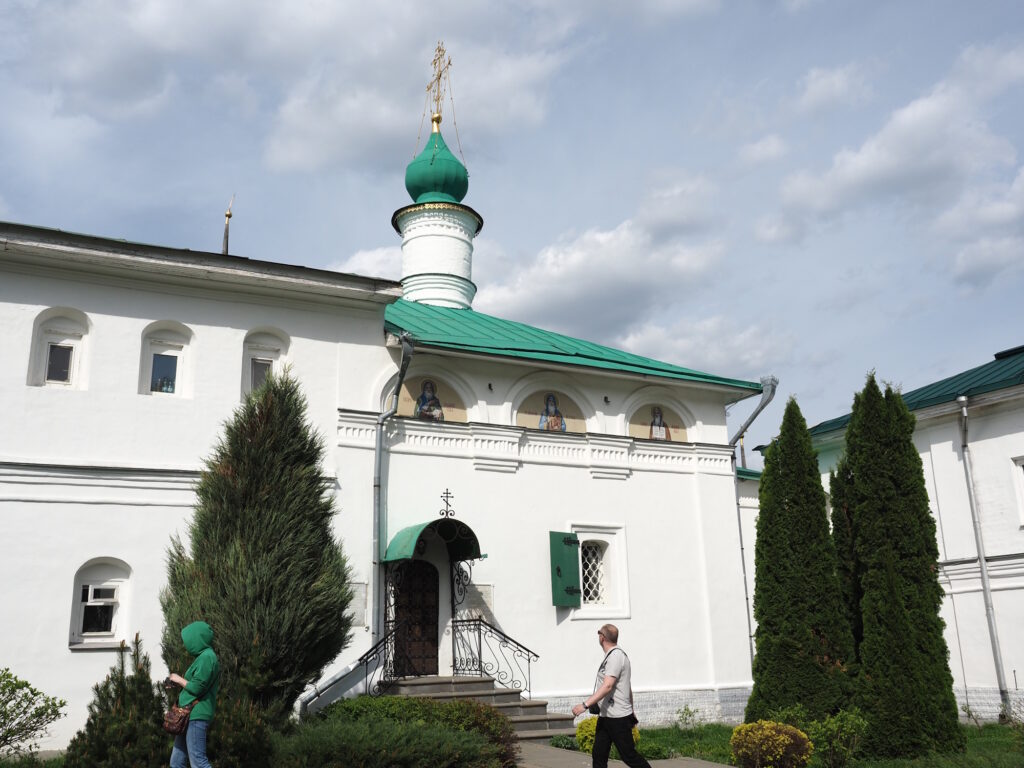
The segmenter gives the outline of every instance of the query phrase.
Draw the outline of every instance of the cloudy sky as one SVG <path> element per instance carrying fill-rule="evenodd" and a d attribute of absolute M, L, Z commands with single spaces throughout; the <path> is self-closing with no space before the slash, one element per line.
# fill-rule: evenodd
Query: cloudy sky
<path fill-rule="evenodd" d="M 220 250 L 224 207 L 235 193 L 231 248 L 235 255 L 397 278 L 401 259 L 389 216 L 407 201 L 403 171 L 417 149 L 434 44 L 444 38 L 453 61 L 454 124 L 448 107 L 443 128 L 450 147 L 462 150 L 471 178 L 466 201 L 486 219 L 474 259 L 475 308 L 717 374 L 754 380 L 770 372 L 781 378 L 780 395 L 749 432 L 753 445 L 775 434 L 787 395 L 796 395 L 810 424 L 845 413 L 869 370 L 907 390 L 990 360 L 994 352 L 1024 343 L 1024 5 L 1017 0 L 524 0 L 520 2 L 342 2 L 338 0 L 6 0 L 0 7 L 0 219 L 195 250 Z M 746 400 L 729 414 L 735 428 L 754 407 Z"/>

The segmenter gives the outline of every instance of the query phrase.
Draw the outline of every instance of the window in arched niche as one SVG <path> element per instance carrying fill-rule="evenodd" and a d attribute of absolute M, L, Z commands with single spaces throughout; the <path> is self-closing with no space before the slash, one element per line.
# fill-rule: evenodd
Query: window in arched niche
<path fill-rule="evenodd" d="M 432 376 L 408 377 L 404 382 L 400 393 L 397 415 L 428 422 L 447 422 L 466 423 L 468 419 L 466 406 L 453 388 L 440 378 Z"/>
<path fill-rule="evenodd" d="M 29 367 L 28 383 L 33 386 L 42 386 L 77 389 L 85 389 L 86 370 L 84 362 L 89 325 L 88 319 L 84 313 L 70 308 L 51 308 L 40 313 L 34 322 L 33 339 Z"/>
<path fill-rule="evenodd" d="M 683 420 L 674 410 L 660 403 L 656 403 L 643 406 L 633 413 L 628 425 L 629 437 L 669 442 L 687 442 L 686 430 Z"/>
<path fill-rule="evenodd" d="M 80 647 L 117 645 L 126 638 L 127 608 L 130 601 L 130 576 L 131 570 L 127 564 L 114 558 L 102 558 L 85 563 L 75 575 L 72 605 L 69 645 Z"/>
<path fill-rule="evenodd" d="M 189 396 L 189 347 L 192 340 L 192 331 L 182 324 L 172 321 L 158 321 L 147 326 L 142 336 L 142 355 L 140 363 L 140 394 Z"/>
<path fill-rule="evenodd" d="M 524 399 L 516 413 L 516 426 L 549 431 L 582 433 L 586 432 L 586 421 L 580 409 L 572 399 L 558 390 L 547 389 L 539 390 Z"/>
<path fill-rule="evenodd" d="M 243 355 L 242 388 L 243 396 L 259 388 L 271 373 L 280 374 L 288 351 L 288 340 L 280 333 L 268 331 L 251 331 L 245 338 Z"/>

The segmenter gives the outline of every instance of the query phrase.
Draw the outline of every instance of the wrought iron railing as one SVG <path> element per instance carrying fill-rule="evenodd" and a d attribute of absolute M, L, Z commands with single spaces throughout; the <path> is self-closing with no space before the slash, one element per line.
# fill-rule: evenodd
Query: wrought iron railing
<path fill-rule="evenodd" d="M 540 659 L 538 655 L 483 619 L 458 619 L 452 622 L 453 658 L 453 674 L 468 676 L 491 676 L 500 686 L 524 692 L 530 699 L 531 681 L 531 663 Z"/>
<path fill-rule="evenodd" d="M 358 659 L 357 664 L 363 667 L 364 673 L 364 692 L 373 695 L 380 695 L 386 691 L 398 676 L 396 672 L 396 654 L 404 653 L 396 641 L 398 633 L 407 631 L 404 623 L 400 622 L 391 627 L 380 640 Z M 403 666 L 400 659 L 398 667 Z"/>

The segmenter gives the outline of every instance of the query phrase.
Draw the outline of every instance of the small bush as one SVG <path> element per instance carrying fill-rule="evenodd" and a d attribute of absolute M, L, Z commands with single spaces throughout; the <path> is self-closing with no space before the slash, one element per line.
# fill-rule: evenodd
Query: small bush
<path fill-rule="evenodd" d="M 826 768 L 844 768 L 851 760 L 857 751 L 868 727 L 867 721 L 858 709 L 852 708 L 826 717 L 823 721 L 812 723 L 808 732 L 817 754 Z"/>
<path fill-rule="evenodd" d="M 64 700 L 47 696 L 13 674 L 8 667 L 0 670 L 0 756 L 31 752 L 35 747 L 34 740 L 43 734 L 48 726 L 63 716 L 62 709 L 67 705 Z"/>
<path fill-rule="evenodd" d="M 271 731 L 260 709 L 245 699 L 218 700 L 214 718 L 210 723 L 208 740 L 208 752 L 212 764 L 220 768 L 269 768 L 272 744 Z"/>
<path fill-rule="evenodd" d="M 573 751 L 579 751 L 579 746 L 575 738 L 575 737 L 559 734 L 551 738 L 549 742 L 550 746 L 557 748 Z"/>
<path fill-rule="evenodd" d="M 684 730 L 690 730 L 703 724 L 705 720 L 701 712 L 687 705 L 676 711 L 676 724 L 679 729 Z"/>
<path fill-rule="evenodd" d="M 383 718 L 399 722 L 416 723 L 423 725 L 434 725 L 460 732 L 474 732 L 480 734 L 497 747 L 503 768 L 514 768 L 517 763 L 519 748 L 514 728 L 508 718 L 492 707 L 478 702 L 461 700 L 446 702 L 436 702 L 432 700 L 392 696 L 362 696 L 337 702 L 324 709 L 323 717 L 329 720 L 343 722 L 375 721 Z"/>
<path fill-rule="evenodd" d="M 736 727 L 730 740 L 730 744 L 734 763 L 741 768 L 802 768 L 808 764 L 813 753 L 813 745 L 803 731 L 789 725 L 772 721 L 760 720 L 753 723 L 744 724 Z"/>
<path fill-rule="evenodd" d="M 497 768 L 502 765 L 499 749 L 478 733 L 453 731 L 443 728 L 425 728 L 422 723 L 368 718 L 352 721 L 325 719 L 309 719 L 288 736 L 280 736 L 275 739 L 273 765 L 277 768 L 350 768 L 355 765 L 364 768 Z"/>
<path fill-rule="evenodd" d="M 131 652 L 123 641 L 118 653 L 118 661 L 104 680 L 93 687 L 95 698 L 88 708 L 88 717 L 84 727 L 72 739 L 65 754 L 66 768 L 162 768 L 168 761 L 171 752 L 172 738 L 162 730 L 163 696 L 151 678 L 149 656 L 143 652 L 140 638 L 136 633 Z"/>

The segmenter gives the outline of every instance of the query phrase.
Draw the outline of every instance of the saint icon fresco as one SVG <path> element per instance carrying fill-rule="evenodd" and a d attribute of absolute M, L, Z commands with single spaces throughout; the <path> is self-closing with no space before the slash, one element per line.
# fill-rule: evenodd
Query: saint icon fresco
<path fill-rule="evenodd" d="M 423 381 L 420 395 L 416 401 L 413 414 L 415 418 L 426 421 L 444 421 L 444 416 L 443 409 L 441 403 L 436 394 L 436 384 L 431 380 L 428 379 Z"/>
<path fill-rule="evenodd" d="M 662 410 L 659 406 L 652 406 L 649 439 L 656 440 L 671 440 L 671 433 L 668 425 L 664 422 Z"/>
<path fill-rule="evenodd" d="M 540 416 L 538 428 L 549 431 L 566 431 L 566 423 L 558 407 L 557 397 L 552 393 L 547 393 L 545 397 L 545 407 Z"/>

